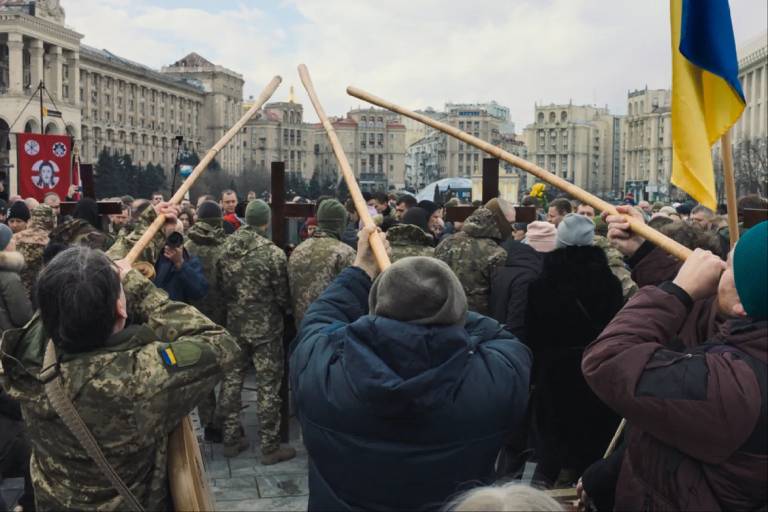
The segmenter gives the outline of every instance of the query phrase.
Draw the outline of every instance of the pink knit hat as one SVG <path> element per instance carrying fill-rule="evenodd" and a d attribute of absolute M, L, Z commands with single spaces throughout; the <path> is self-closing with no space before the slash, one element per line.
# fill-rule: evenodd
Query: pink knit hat
<path fill-rule="evenodd" d="M 554 225 L 548 222 L 540 221 L 535 221 L 528 225 L 526 236 L 523 242 L 529 245 L 538 252 L 545 253 L 555 250 L 556 244 L 557 230 Z"/>

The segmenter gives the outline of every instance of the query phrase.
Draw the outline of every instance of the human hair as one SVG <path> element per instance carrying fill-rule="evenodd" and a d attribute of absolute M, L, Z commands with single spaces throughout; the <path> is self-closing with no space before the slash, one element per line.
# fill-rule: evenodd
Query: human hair
<path fill-rule="evenodd" d="M 555 500 L 543 491 L 534 488 L 517 482 L 513 482 L 498 486 L 489 486 L 477 488 L 469 491 L 455 499 L 445 509 L 449 511 L 462 512 L 481 512 L 544 511 L 564 511 L 563 507 Z"/>
<path fill-rule="evenodd" d="M 764 198 L 757 194 L 752 194 L 739 198 L 737 204 L 737 208 L 740 214 L 744 209 L 768 209 L 768 199 Z"/>
<path fill-rule="evenodd" d="M 535 197 L 531 196 L 527 196 L 525 197 L 524 197 L 522 202 L 522 206 L 530 207 L 534 207 L 538 208 L 540 206 L 539 199 Z"/>
<path fill-rule="evenodd" d="M 669 217 L 663 215 L 659 215 L 654 217 L 648 222 L 648 226 L 653 228 L 657 230 L 661 230 L 661 228 L 669 224 L 671 224 L 675 221 Z"/>
<path fill-rule="evenodd" d="M 214 196 L 210 194 L 205 194 L 198 198 L 198 205 L 202 202 L 212 201 L 215 202 L 216 200 L 215 196 Z"/>
<path fill-rule="evenodd" d="M 188 218 L 190 226 L 195 224 L 195 211 L 191 208 L 185 208 L 180 211 L 179 216 L 180 218 L 182 214 L 183 215 L 186 215 Z"/>
<path fill-rule="evenodd" d="M 397 205 L 404 204 L 407 208 L 411 208 L 417 206 L 417 202 L 416 198 L 408 194 L 400 196 L 397 200 Z"/>
<path fill-rule="evenodd" d="M 44 266 L 46 265 L 56 257 L 60 253 L 68 249 L 69 247 L 68 245 L 60 242 L 50 241 L 45 247 L 42 253 L 42 261 Z"/>
<path fill-rule="evenodd" d="M 709 208 L 705 206 L 700 204 L 695 207 L 691 210 L 691 215 L 698 213 L 703 213 L 708 216 L 707 217 L 711 219 L 715 216 L 715 212 L 714 212 Z"/>
<path fill-rule="evenodd" d="M 43 197 L 43 202 L 45 203 L 48 199 L 49 197 L 54 198 L 58 200 L 60 200 L 60 196 L 55 192 L 50 191 L 52 192 L 47 192 Z"/>
<path fill-rule="evenodd" d="M 221 197 L 222 201 L 225 195 L 234 194 L 237 199 L 237 194 L 234 190 L 230 189 L 224 189 L 221 193 Z"/>
<path fill-rule="evenodd" d="M 121 283 L 116 267 L 103 252 L 84 246 L 77 246 L 65 250 L 52 259 L 39 275 L 35 289 L 35 295 L 38 299 L 41 318 L 46 332 L 50 335 L 57 348 L 69 353 L 79 353 L 91 351 L 102 346 L 105 341 L 112 333 L 117 318 L 116 305 L 121 293 Z"/>
<path fill-rule="evenodd" d="M 132 211 L 132 217 L 134 220 L 138 219 L 147 208 L 151 206 L 151 201 L 144 199 L 138 199 L 133 202 L 131 213 Z"/>
<path fill-rule="evenodd" d="M 564 215 L 572 213 L 572 205 L 570 201 L 564 198 L 558 198 L 549 203 L 549 208 L 555 207 L 560 215 Z"/>
<path fill-rule="evenodd" d="M 661 227 L 659 231 L 688 248 L 692 250 L 699 248 L 710 251 L 718 256 L 722 256 L 722 247 L 718 239 L 718 235 L 710 231 L 706 231 L 696 226 L 680 221 L 674 221 Z"/>
<path fill-rule="evenodd" d="M 372 198 L 376 201 L 381 204 L 387 204 L 389 199 L 387 194 L 383 192 L 379 191 L 378 191 L 374 193 Z"/>

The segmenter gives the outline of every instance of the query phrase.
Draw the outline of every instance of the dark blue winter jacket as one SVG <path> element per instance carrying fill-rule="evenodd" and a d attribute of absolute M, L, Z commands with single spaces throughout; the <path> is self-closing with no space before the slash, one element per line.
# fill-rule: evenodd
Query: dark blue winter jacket
<path fill-rule="evenodd" d="M 361 269 L 352 267 L 344 270 L 305 314 L 291 359 L 291 383 L 309 457 L 309 510 L 420 510 L 440 508 L 455 492 L 492 481 L 495 459 L 506 436 L 520 427 L 526 410 L 532 357 L 528 349 L 492 319 L 471 312 L 464 327 L 424 326 L 368 315 L 368 295 L 372 282 Z"/>
<path fill-rule="evenodd" d="M 205 277 L 201 263 L 197 257 L 189 255 L 185 248 L 184 253 L 184 261 L 180 269 L 176 269 L 174 264 L 161 253 L 155 265 L 156 274 L 154 281 L 155 286 L 167 292 L 171 300 L 187 303 L 204 298 L 208 291 L 209 284 Z"/>

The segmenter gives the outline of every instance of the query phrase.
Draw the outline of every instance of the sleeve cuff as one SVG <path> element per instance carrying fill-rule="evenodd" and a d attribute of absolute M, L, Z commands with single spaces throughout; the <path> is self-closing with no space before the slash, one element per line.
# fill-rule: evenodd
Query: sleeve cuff
<path fill-rule="evenodd" d="M 676 297 L 686 308 L 687 312 L 691 311 L 694 303 L 692 299 L 688 293 L 683 289 L 670 281 L 667 281 L 660 284 L 658 288 Z"/>
<path fill-rule="evenodd" d="M 626 259 L 626 261 L 630 268 L 634 268 L 639 262 L 654 250 L 656 246 L 651 242 L 646 240 L 635 253 L 630 257 Z"/>

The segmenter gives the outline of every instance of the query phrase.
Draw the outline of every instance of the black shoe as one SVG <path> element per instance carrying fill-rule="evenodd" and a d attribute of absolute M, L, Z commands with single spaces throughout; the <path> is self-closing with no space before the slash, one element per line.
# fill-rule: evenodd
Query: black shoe
<path fill-rule="evenodd" d="M 217 443 L 222 443 L 223 439 L 223 435 L 222 430 L 213 426 L 206 426 L 204 429 L 204 440 L 208 442 Z"/>

